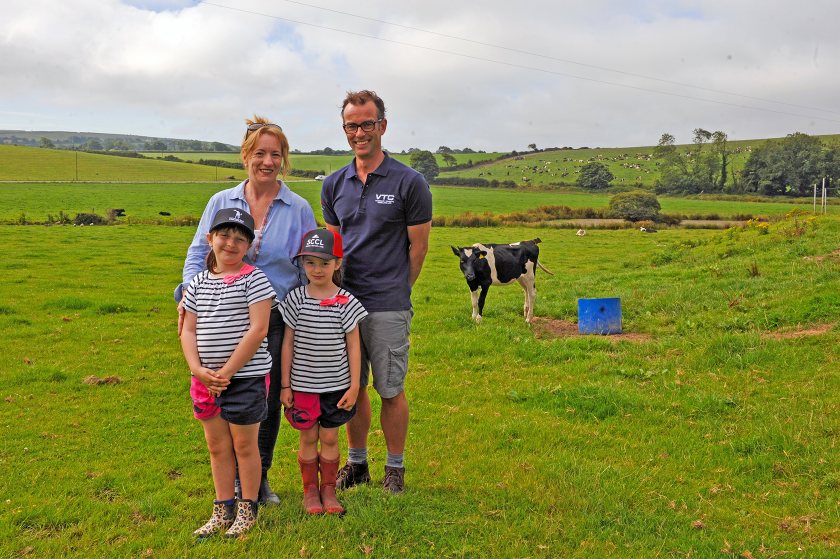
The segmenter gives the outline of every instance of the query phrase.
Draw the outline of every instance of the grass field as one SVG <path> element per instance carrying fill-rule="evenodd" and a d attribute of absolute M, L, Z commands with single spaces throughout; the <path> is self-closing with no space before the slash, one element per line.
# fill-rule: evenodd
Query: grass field
<path fill-rule="evenodd" d="M 290 158 L 292 169 L 311 170 L 319 170 L 328 174 L 348 164 L 353 157 L 348 155 L 312 155 L 291 153 Z M 163 152 L 142 152 L 144 156 L 154 158 L 173 155 L 185 161 L 197 162 L 202 159 L 209 160 L 216 159 L 225 161 L 240 162 L 240 153 L 177 152 L 173 153 Z M 469 161 L 478 162 L 498 157 L 499 153 L 476 153 L 474 154 L 453 154 L 458 165 Z M 397 153 L 391 155 L 405 164 L 409 163 L 410 155 Z M 436 154 L 437 161 L 442 170 L 446 168 L 441 155 Z"/>
<path fill-rule="evenodd" d="M 840 388 L 838 344 L 840 219 L 830 218 L 785 220 L 766 227 L 721 232 L 670 230 L 647 236 L 636 231 L 593 231 L 581 239 L 564 230 L 435 228 L 426 265 L 414 292 L 415 313 L 408 391 L 412 413 L 407 454 L 407 492 L 391 498 L 374 487 L 357 488 L 342 495 L 349 512 L 344 518 L 308 518 L 301 509 L 296 433 L 283 423 L 272 478 L 282 505 L 262 510 L 259 528 L 244 541 L 194 544 L 189 534 L 207 517 L 212 493 L 206 447 L 188 403 L 188 377 L 176 338 L 173 290 L 193 229 L 139 225 L 107 227 L 4 227 L 0 316 L 2 336 L 0 483 L 5 505 L 0 511 L 0 557 L 240 557 L 244 555 L 290 557 L 551 557 L 784 557 L 835 558 L 840 550 Z M 538 274 L 537 322 L 529 328 L 522 319 L 522 291 L 517 287 L 492 288 L 480 327 L 469 321 L 469 293 L 448 245 L 528 239 L 543 238 L 541 260 L 555 275 Z M 625 337 L 562 335 L 576 320 L 576 298 L 621 297 Z M 374 475 L 380 481 L 384 455 L 382 433 L 375 430 L 370 441 Z M 89 375 L 119 377 L 119 384 L 86 385 Z"/>
<path fill-rule="evenodd" d="M 142 153 L 146 158 L 132 158 L 75 151 L 4 145 L 0 145 L 0 181 L 137 182 L 199 182 L 222 181 L 231 175 L 240 180 L 245 178 L 244 170 L 194 164 L 201 159 L 240 162 L 239 153 L 182 153 L 150 152 Z M 352 161 L 352 156 L 325 156 L 292 154 L 290 158 L 292 169 L 290 176 L 294 178 L 294 169 L 324 171 L 327 175 Z M 478 161 L 494 157 L 499 154 L 454 154 L 459 164 L 469 160 Z M 190 163 L 163 161 L 155 158 L 173 155 Z M 407 164 L 411 155 L 393 154 L 395 158 Z M 438 154 L 439 163 L 444 166 Z"/>
<path fill-rule="evenodd" d="M 56 150 L 5 145 L 0 145 L 0 181 L 28 180 L 33 181 L 93 181 L 97 182 L 118 181 L 166 181 L 170 182 L 189 181 L 210 181 L 219 180 L 231 174 L 244 178 L 244 172 L 231 169 L 221 169 L 207 166 L 182 163 L 121 157 L 63 150 Z"/>
<path fill-rule="evenodd" d="M 80 152 L 0 145 L 0 181 L 48 181 L 143 182 L 222 181 L 231 176 L 239 180 L 245 178 L 242 169 L 219 168 L 195 164 L 163 161 L 154 158 L 173 155 L 187 161 L 196 162 L 203 158 L 239 162 L 239 153 L 143 152 L 148 159 L 136 159 Z M 448 178 L 481 178 L 490 181 L 511 181 L 520 186 L 540 187 L 575 184 L 581 168 L 589 162 L 597 161 L 606 165 L 615 176 L 614 186 L 642 185 L 652 187 L 659 176 L 659 163 L 653 157 L 654 147 L 623 148 L 593 148 L 522 153 L 519 157 L 494 161 L 499 153 L 453 154 L 459 164 L 469 161 L 486 163 L 461 171 L 447 171 L 440 154 L 436 155 L 441 171 L 439 178 L 444 181 Z M 294 170 L 317 171 L 330 174 L 348 163 L 352 158 L 347 155 L 328 156 L 292 154 L 290 178 L 294 179 Z M 730 171 L 742 169 L 753 149 L 767 140 L 730 141 Z M 840 135 L 820 137 L 828 145 L 840 145 Z M 409 164 L 410 154 L 393 154 L 396 159 Z M 683 152 L 689 146 L 678 146 Z"/>
<path fill-rule="evenodd" d="M 104 216 L 112 208 L 124 208 L 127 216 L 124 221 L 172 220 L 159 217 L 159 212 L 164 211 L 176 216 L 200 216 L 209 197 L 214 193 L 233 184 L 208 183 L 204 184 L 102 184 L 10 183 L 0 185 L 0 223 L 44 222 L 62 212 L 72 217 L 81 212 L 96 213 Z M 564 205 L 572 207 L 607 207 L 609 199 L 607 195 L 568 191 L 525 191 L 453 187 L 432 187 L 435 216 L 451 216 L 470 211 L 474 213 L 507 213 L 548 205 Z M 662 212 L 685 214 L 705 214 L 716 213 L 724 218 L 738 214 L 752 214 L 758 216 L 775 216 L 797 208 L 810 211 L 813 207 L 807 202 L 796 204 L 789 200 L 774 202 L 749 202 L 734 200 L 711 200 L 661 197 Z M 318 216 L 320 212 L 320 181 L 289 181 L 290 187 L 310 202 Z"/>

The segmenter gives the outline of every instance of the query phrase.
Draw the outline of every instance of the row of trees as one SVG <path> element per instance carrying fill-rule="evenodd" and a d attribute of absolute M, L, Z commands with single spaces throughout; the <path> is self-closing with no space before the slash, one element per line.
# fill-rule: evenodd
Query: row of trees
<path fill-rule="evenodd" d="M 76 135 L 71 137 L 55 138 L 41 136 L 37 140 L 21 138 L 16 136 L 8 137 L 10 143 L 17 145 L 29 145 L 51 149 L 76 149 L 84 151 L 132 151 L 141 150 L 150 151 L 225 152 L 238 151 L 235 147 L 219 142 L 207 142 L 196 140 L 145 139 L 130 136 L 98 137 Z"/>
<path fill-rule="evenodd" d="M 662 135 L 654 151 L 654 156 L 658 160 L 660 175 L 655 184 L 656 193 L 683 194 L 717 193 L 807 196 L 813 192 L 813 186 L 821 183 L 824 177 L 829 183 L 840 176 L 840 148 L 825 145 L 819 138 L 797 132 L 779 140 L 769 140 L 752 150 L 741 172 L 732 169 L 731 157 L 733 152 L 729 147 L 727 134 L 721 131 L 711 132 L 701 128 L 693 130 L 693 142 L 689 150 L 681 150 L 676 146 L 674 136 L 668 133 Z M 576 185 L 589 190 L 602 190 L 608 188 L 614 176 L 607 166 L 599 162 L 592 162 L 582 166 Z"/>
<path fill-rule="evenodd" d="M 727 135 L 720 131 L 712 132 L 699 128 L 694 130 L 693 146 L 686 152 L 677 151 L 672 134 L 664 133 L 655 149 L 655 155 L 660 163 L 660 177 L 656 183 L 656 191 L 660 193 L 689 194 L 718 192 L 739 194 L 744 193 L 754 193 L 773 196 L 777 195 L 806 196 L 812 192 L 813 186 L 826 178 L 830 181 L 840 175 L 840 149 L 825 145 L 820 138 L 801 133 L 791 134 L 780 140 L 769 140 L 752 150 L 743 170 L 737 172 L 731 169 L 731 155 Z"/>
<path fill-rule="evenodd" d="M 767 142 L 752 152 L 741 174 L 741 179 L 745 191 L 771 195 L 809 196 L 815 184 L 820 184 L 825 177 L 829 183 L 840 176 L 840 151 L 835 147 L 826 147 L 819 138 L 800 133 L 794 133 L 781 140 Z"/>
<path fill-rule="evenodd" d="M 710 132 L 698 127 L 693 133 L 693 144 L 690 152 L 682 153 L 676 148 L 674 136 L 668 133 L 663 134 L 654 150 L 654 155 L 660 162 L 660 177 L 656 183 L 657 191 L 679 194 L 695 194 L 703 192 L 723 192 L 729 171 L 730 152 L 727 146 L 728 135 L 721 131 Z"/>

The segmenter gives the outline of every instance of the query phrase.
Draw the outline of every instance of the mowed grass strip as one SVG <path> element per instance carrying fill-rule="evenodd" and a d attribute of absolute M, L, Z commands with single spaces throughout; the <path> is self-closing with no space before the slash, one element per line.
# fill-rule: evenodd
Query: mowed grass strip
<path fill-rule="evenodd" d="M 312 518 L 302 512 L 295 452 L 299 435 L 284 423 L 271 476 L 282 505 L 261 510 L 260 526 L 243 541 L 210 543 L 217 555 L 259 554 L 274 548 L 280 556 L 331 557 L 769 557 L 780 556 L 835 557 L 840 539 L 840 460 L 836 451 L 840 426 L 837 332 L 839 219 L 797 219 L 758 228 L 722 232 L 669 230 L 651 236 L 634 231 L 593 231 L 581 239 L 564 230 L 540 230 L 542 260 L 555 276 L 538 272 L 537 324 L 529 328 L 522 319 L 522 290 L 516 286 L 491 288 L 482 325 L 470 321 L 469 292 L 448 245 L 532 239 L 537 231 L 521 228 L 433 230 L 429 256 L 413 295 L 415 310 L 408 392 L 412 413 L 407 452 L 407 492 L 399 497 L 387 497 L 375 485 L 343 492 L 347 516 Z M 188 377 L 175 334 L 176 314 L 172 294 L 193 229 L 141 225 L 108 227 L 0 227 L 5 237 L 0 313 L 4 367 L 0 379 L 4 508 L 0 509 L 0 556 L 108 556 L 205 557 L 209 548 L 193 544 L 191 532 L 206 519 L 213 496 L 206 446 L 187 397 Z M 534 335 L 541 324 L 576 321 L 576 298 L 621 296 L 625 332 L 638 338 Z M 385 448 L 376 425 L 369 440 L 374 481 L 381 481 Z M 118 384 L 85 384 L 91 376 L 120 378 Z"/>

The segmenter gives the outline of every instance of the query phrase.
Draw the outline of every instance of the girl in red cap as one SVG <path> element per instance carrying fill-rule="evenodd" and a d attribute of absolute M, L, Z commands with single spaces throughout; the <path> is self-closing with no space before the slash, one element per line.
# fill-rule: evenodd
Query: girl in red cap
<path fill-rule="evenodd" d="M 300 431 L 300 446 L 298 457 L 304 488 L 304 507 L 309 514 L 341 514 L 345 510 L 336 497 L 335 488 L 339 462 L 338 429 L 355 415 L 360 380 L 361 354 L 358 324 L 367 314 L 360 302 L 340 286 L 341 281 L 340 268 L 343 254 L 340 234 L 325 229 L 316 229 L 305 234 L 298 254 L 309 283 L 291 291 L 279 305 L 286 327 L 282 348 L 281 401 L 286 409 L 285 413 L 291 425 Z"/>

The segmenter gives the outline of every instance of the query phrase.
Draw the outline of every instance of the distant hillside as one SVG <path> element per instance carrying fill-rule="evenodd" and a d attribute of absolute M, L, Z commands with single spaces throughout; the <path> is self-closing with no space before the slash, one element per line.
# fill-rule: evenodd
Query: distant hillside
<path fill-rule="evenodd" d="M 188 163 L 121 157 L 105 154 L 53 149 L 44 149 L 22 146 L 0 145 L 0 181 L 28 180 L 33 181 L 92 181 L 103 182 L 118 181 L 141 182 L 209 182 L 233 180 L 242 180 L 245 176 L 242 170 L 228 169 Z"/>
<path fill-rule="evenodd" d="M 36 147 L 48 147 L 60 149 L 76 149 L 92 151 L 115 150 L 121 151 L 130 150 L 178 151 L 228 152 L 238 152 L 240 147 L 213 141 L 190 140 L 132 135 L 86 132 L 0 130 L 0 144 Z"/>
<path fill-rule="evenodd" d="M 634 147 L 594 148 L 556 148 L 526 152 L 513 152 L 505 157 L 471 166 L 459 166 L 450 169 L 439 161 L 441 174 L 434 180 L 435 184 L 474 186 L 499 186 L 524 185 L 541 187 L 554 186 L 574 186 L 583 166 L 592 162 L 599 162 L 605 165 L 614 176 L 613 187 L 630 187 L 637 185 L 652 187 L 660 174 L 660 162 L 654 156 L 655 146 Z M 729 141 L 727 145 L 730 151 L 729 162 L 729 173 L 742 170 L 752 151 L 768 141 L 777 139 L 738 140 Z M 816 136 L 827 146 L 840 146 L 840 134 Z M 693 148 L 691 143 L 676 146 L 680 153 L 690 153 Z"/>

